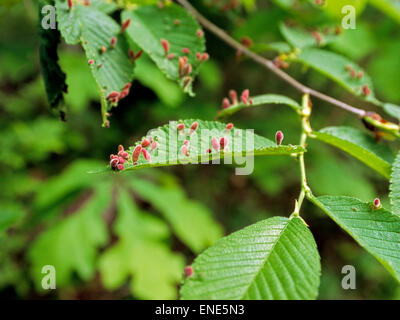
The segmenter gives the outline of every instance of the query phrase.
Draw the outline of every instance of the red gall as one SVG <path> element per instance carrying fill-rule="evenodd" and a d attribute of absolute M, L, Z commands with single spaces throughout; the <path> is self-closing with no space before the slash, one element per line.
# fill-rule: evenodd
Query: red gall
<path fill-rule="evenodd" d="M 316 41 L 317 45 L 320 45 L 323 39 L 321 34 L 317 31 L 313 31 L 312 35 Z"/>
<path fill-rule="evenodd" d="M 194 55 L 196 56 L 196 60 L 201 61 L 201 57 L 202 57 L 201 53 L 198 52 Z"/>
<path fill-rule="evenodd" d="M 246 89 L 242 92 L 241 96 L 241 100 L 246 106 L 248 103 L 249 93 L 249 89 Z"/>
<path fill-rule="evenodd" d="M 356 71 L 353 69 L 351 69 L 350 72 L 350 76 L 351 78 L 355 78 L 356 76 Z"/>
<path fill-rule="evenodd" d="M 164 5 L 162 1 L 158 1 L 158 5 L 157 3 L 159 9 L 163 9 L 164 7 Z"/>
<path fill-rule="evenodd" d="M 124 32 L 129 26 L 131 22 L 131 19 L 128 18 L 122 25 L 121 28 L 121 32 Z"/>
<path fill-rule="evenodd" d="M 73 1 L 72 0 L 68 0 L 68 6 L 69 10 L 71 10 L 73 6 Z"/>
<path fill-rule="evenodd" d="M 124 151 L 124 149 L 123 145 L 119 145 L 118 148 L 118 152 L 123 151 Z"/>
<path fill-rule="evenodd" d="M 141 151 L 145 159 L 149 162 L 151 162 L 151 158 L 150 154 L 146 149 L 142 148 Z"/>
<path fill-rule="evenodd" d="M 189 146 L 190 143 L 189 140 L 185 140 L 183 144 L 187 146 Z"/>
<path fill-rule="evenodd" d="M 151 149 L 154 150 L 158 147 L 158 145 L 157 141 L 152 141 L 151 144 Z"/>
<path fill-rule="evenodd" d="M 248 100 L 250 105 L 253 105 L 253 99 L 249 98 L 251 99 Z"/>
<path fill-rule="evenodd" d="M 107 96 L 107 100 L 112 100 L 118 98 L 119 94 L 117 91 L 113 91 Z"/>
<path fill-rule="evenodd" d="M 101 52 L 104 53 L 107 51 L 107 48 L 104 46 L 103 45 L 100 49 Z"/>
<path fill-rule="evenodd" d="M 248 37 L 242 37 L 240 41 L 243 46 L 248 47 L 252 47 L 253 45 L 253 41 Z"/>
<path fill-rule="evenodd" d="M 192 67 L 191 64 L 187 64 L 184 68 L 184 73 L 185 75 L 189 75 L 192 71 Z"/>
<path fill-rule="evenodd" d="M 191 277 L 193 275 L 194 271 L 192 267 L 193 266 L 186 266 L 184 269 L 184 276 L 187 277 Z"/>
<path fill-rule="evenodd" d="M 110 39 L 110 43 L 111 47 L 115 48 L 117 42 L 117 38 L 115 36 Z"/>
<path fill-rule="evenodd" d="M 122 100 L 124 98 L 129 95 L 129 89 L 125 89 L 119 94 L 118 99 L 118 100 Z"/>
<path fill-rule="evenodd" d="M 142 146 L 141 145 L 137 145 L 134 150 L 132 154 L 132 163 L 135 164 L 136 164 L 139 158 L 142 148 Z"/>
<path fill-rule="evenodd" d="M 124 170 L 124 168 L 123 164 L 118 164 L 117 167 L 118 170 L 120 171 Z"/>
<path fill-rule="evenodd" d="M 205 53 L 202 54 L 201 61 L 207 61 L 209 58 L 209 54 L 205 52 Z"/>
<path fill-rule="evenodd" d="M 364 75 L 365 74 L 361 71 L 360 71 L 357 76 L 359 78 L 357 79 L 362 79 Z"/>
<path fill-rule="evenodd" d="M 211 153 L 212 151 L 210 147 L 209 149 L 207 149 L 206 153 Z"/>
<path fill-rule="evenodd" d="M 88 0 L 84 0 L 84 5 L 86 6 L 90 6 L 90 1 Z"/>
<path fill-rule="evenodd" d="M 161 41 L 162 46 L 164 50 L 165 56 L 167 56 L 169 52 L 170 48 L 170 46 L 168 40 L 164 39 L 159 40 Z"/>
<path fill-rule="evenodd" d="M 221 149 L 224 149 L 228 144 L 228 139 L 226 137 L 222 137 L 220 140 L 220 143 L 219 141 Z"/>
<path fill-rule="evenodd" d="M 230 130 L 234 127 L 233 123 L 228 123 L 226 126 L 226 130 Z"/>
<path fill-rule="evenodd" d="M 276 144 L 279 146 L 281 145 L 284 138 L 284 136 L 282 132 L 283 131 L 277 131 L 275 137 Z"/>
<path fill-rule="evenodd" d="M 120 157 L 119 156 L 118 161 L 120 164 L 124 164 L 126 160 L 122 157 Z"/>
<path fill-rule="evenodd" d="M 111 159 L 110 164 L 111 168 L 115 169 L 119 162 L 118 163 L 118 159 Z"/>
<path fill-rule="evenodd" d="M 219 151 L 220 145 L 218 139 L 215 137 L 213 137 L 211 141 L 211 145 L 214 150 Z"/>
<path fill-rule="evenodd" d="M 141 56 L 143 52 L 143 50 L 139 50 L 137 54 L 135 56 L 135 60 L 139 59 Z"/>
<path fill-rule="evenodd" d="M 183 123 L 179 123 L 177 126 L 177 130 L 180 131 L 184 129 L 185 128 L 185 124 Z"/>
<path fill-rule="evenodd" d="M 376 198 L 373 203 L 375 209 L 380 209 L 381 207 L 381 202 L 379 198 Z"/>
<path fill-rule="evenodd" d="M 182 48 L 182 52 L 185 54 L 190 54 L 190 50 L 187 48 Z"/>
<path fill-rule="evenodd" d="M 172 60 L 175 56 L 175 55 L 171 53 L 172 54 L 170 54 L 166 57 L 170 60 Z"/>
<path fill-rule="evenodd" d="M 228 98 L 225 97 L 222 102 L 222 109 L 226 109 L 230 107 L 230 103 L 228 99 Z"/>
<path fill-rule="evenodd" d="M 146 147 L 150 146 L 150 141 L 146 138 L 144 138 L 141 143 L 141 146 L 144 148 L 148 148 Z"/>
<path fill-rule="evenodd" d="M 229 93 L 229 95 L 233 105 L 237 105 L 238 103 L 238 99 L 237 92 L 234 90 L 230 90 Z"/>
<path fill-rule="evenodd" d="M 203 36 L 204 35 L 202 30 L 200 29 L 199 28 L 196 32 L 197 37 L 202 38 Z"/>
<path fill-rule="evenodd" d="M 362 88 L 362 92 L 364 96 L 367 96 L 371 94 L 371 90 L 370 89 L 367 85 L 363 85 Z"/>
<path fill-rule="evenodd" d="M 94 61 L 95 60 L 92 59 L 88 60 L 88 64 L 91 65 L 95 64 L 94 63 Z"/>
<path fill-rule="evenodd" d="M 186 155 L 184 156 L 189 156 L 189 150 L 187 145 L 183 145 L 181 149 L 182 154 Z"/>
<path fill-rule="evenodd" d="M 174 21 L 174 25 L 179 25 L 180 24 L 180 20 L 179 19 L 175 19 Z"/>
<path fill-rule="evenodd" d="M 192 132 L 197 130 L 199 125 L 197 121 L 196 121 L 192 123 L 190 129 Z"/>
<path fill-rule="evenodd" d="M 131 83 L 129 82 L 124 85 L 124 89 L 130 89 L 131 85 Z"/>

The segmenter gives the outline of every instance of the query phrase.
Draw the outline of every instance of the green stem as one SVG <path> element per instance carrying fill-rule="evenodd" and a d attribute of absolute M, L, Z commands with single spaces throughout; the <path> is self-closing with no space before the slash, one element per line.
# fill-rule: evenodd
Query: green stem
<path fill-rule="evenodd" d="M 305 197 L 309 197 L 311 195 L 311 191 L 307 183 L 305 164 L 304 155 L 304 151 L 298 155 L 301 178 L 301 190 L 298 199 L 296 200 L 294 213 L 293 211 L 292 216 L 299 216 L 301 207 Z M 311 108 L 309 104 L 309 95 L 304 93 L 302 103 L 302 111 L 300 115 L 301 117 L 302 131 L 300 139 L 300 145 L 306 149 L 308 133 L 312 130 L 309 123 L 309 117 L 311 113 Z"/>

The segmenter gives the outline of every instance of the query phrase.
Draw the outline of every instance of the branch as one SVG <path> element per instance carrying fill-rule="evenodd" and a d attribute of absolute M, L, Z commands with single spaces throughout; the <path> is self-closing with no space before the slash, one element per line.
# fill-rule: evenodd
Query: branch
<path fill-rule="evenodd" d="M 274 73 L 279 77 L 295 88 L 303 94 L 308 94 L 326 102 L 358 115 L 358 116 L 363 117 L 366 115 L 366 111 L 349 105 L 343 102 L 322 93 L 306 86 L 302 84 L 292 77 L 277 67 L 272 61 L 261 56 L 251 51 L 235 40 L 224 31 L 203 16 L 186 0 L 175 0 L 181 5 L 189 11 L 199 22 L 205 28 L 214 34 L 233 48 L 244 54 L 254 61 L 258 63 Z"/>

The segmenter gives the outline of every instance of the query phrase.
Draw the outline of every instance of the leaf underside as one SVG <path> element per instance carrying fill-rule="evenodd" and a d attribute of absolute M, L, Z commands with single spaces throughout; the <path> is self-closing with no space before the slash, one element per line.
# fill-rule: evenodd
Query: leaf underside
<path fill-rule="evenodd" d="M 101 97 L 103 108 L 103 119 L 104 117 L 104 112 L 111 109 L 113 105 L 106 99 L 111 91 L 121 92 L 126 84 L 133 80 L 133 65 L 130 60 L 129 55 L 129 47 L 124 35 L 120 33 L 121 26 L 118 23 L 105 13 L 93 7 L 74 4 L 73 8 L 69 10 L 66 1 L 56 0 L 58 27 L 67 44 L 74 44 L 81 43 L 89 60 L 95 61 L 90 67 L 92 74 L 96 81 Z M 116 36 L 117 40 L 115 47 L 111 47 L 111 38 Z M 106 48 L 106 52 L 100 51 L 103 46 Z"/>
<path fill-rule="evenodd" d="M 316 139 L 323 141 L 336 147 L 348 153 L 375 170 L 386 178 L 389 178 L 391 173 L 391 164 L 393 160 L 393 155 L 391 151 L 387 146 L 377 142 L 370 136 L 352 127 L 328 127 L 313 133 Z"/>
<path fill-rule="evenodd" d="M 141 153 L 136 165 L 132 165 L 132 161 L 131 157 L 135 146 L 130 147 L 128 151 L 129 155 L 129 159 L 125 165 L 125 170 L 133 170 L 148 167 L 156 167 L 183 164 L 189 164 L 208 163 L 212 160 L 217 164 L 219 159 L 223 159 L 226 164 L 232 163 L 232 157 L 238 165 L 245 163 L 244 156 L 273 155 L 290 155 L 306 151 L 301 146 L 295 145 L 285 145 L 277 146 L 275 142 L 255 134 L 250 130 L 245 130 L 233 128 L 232 130 L 226 130 L 226 125 L 220 122 L 189 119 L 181 122 L 185 125 L 185 129 L 180 132 L 176 131 L 178 122 L 173 122 L 148 132 L 146 136 L 148 139 L 152 138 L 157 141 L 157 148 L 152 151 L 151 146 L 147 148 L 151 156 L 151 160 L 149 163 Z M 224 151 L 216 151 L 212 148 L 211 143 L 212 137 L 216 137 L 219 141 L 222 136 L 228 138 L 228 144 Z M 189 155 L 187 156 L 181 151 L 185 140 L 189 140 Z M 199 124 L 198 129 L 191 133 L 190 127 L 196 120 Z M 212 153 L 208 153 L 208 149 L 211 149 Z M 252 144 L 252 135 L 254 139 Z"/>
<path fill-rule="evenodd" d="M 265 300 L 274 299 L 313 299 L 317 297 L 321 271 L 320 259 L 315 242 L 311 233 L 300 218 L 289 219 L 282 217 L 275 217 L 254 224 L 219 240 L 211 247 L 196 258 L 192 266 L 194 272 L 192 276 L 186 279 L 180 291 L 181 298 L 186 300 L 197 299 L 230 299 L 234 300 L 243 299 Z"/>
<path fill-rule="evenodd" d="M 364 203 L 357 199 L 349 197 L 339 196 L 322 196 L 311 200 L 324 211 L 343 229 L 347 232 L 364 248 L 370 253 L 400 282 L 400 217 L 384 209 L 372 209 L 373 203 Z"/>

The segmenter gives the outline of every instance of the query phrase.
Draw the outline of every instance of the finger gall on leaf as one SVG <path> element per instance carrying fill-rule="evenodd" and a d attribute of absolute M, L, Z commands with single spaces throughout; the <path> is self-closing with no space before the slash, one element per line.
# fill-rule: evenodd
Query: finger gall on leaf
<path fill-rule="evenodd" d="M 373 203 L 374 208 L 376 209 L 380 209 L 382 207 L 381 202 L 379 198 L 376 198 Z"/>
<path fill-rule="evenodd" d="M 149 163 L 151 162 L 151 158 L 150 154 L 146 149 L 142 148 L 141 151 L 144 157 Z"/>
<path fill-rule="evenodd" d="M 110 40 L 110 44 L 112 48 L 115 48 L 117 41 L 117 39 L 114 35 Z"/>
<path fill-rule="evenodd" d="M 128 18 L 122 25 L 121 28 L 121 32 L 124 32 L 129 26 L 131 22 L 131 19 Z"/>
<path fill-rule="evenodd" d="M 186 155 L 184 156 L 189 156 L 189 150 L 187 145 L 183 145 L 181 149 L 182 154 Z"/>
<path fill-rule="evenodd" d="M 196 121 L 192 123 L 190 128 L 191 132 L 193 132 L 197 130 L 199 125 L 200 124 Z"/>
<path fill-rule="evenodd" d="M 187 277 L 191 277 L 194 273 L 193 267 L 191 266 L 186 266 L 184 269 L 184 275 L 187 279 Z"/>
<path fill-rule="evenodd" d="M 144 138 L 141 143 L 141 146 L 144 148 L 148 148 L 146 147 L 150 146 L 150 141 L 146 138 Z"/>
<path fill-rule="evenodd" d="M 228 139 L 226 137 L 222 137 L 220 140 L 220 146 L 221 150 L 225 149 L 225 148 L 228 144 Z"/>
<path fill-rule="evenodd" d="M 215 137 L 213 137 L 211 141 L 212 148 L 217 151 L 219 151 L 220 145 L 218 139 Z"/>
<path fill-rule="evenodd" d="M 237 93 L 236 91 L 232 89 L 232 90 L 229 91 L 229 96 L 232 102 L 232 105 L 237 105 L 238 103 L 238 98 Z"/>
<path fill-rule="evenodd" d="M 164 39 L 162 39 L 160 40 L 164 51 L 165 56 L 167 56 L 169 52 L 170 48 L 170 46 L 168 40 Z"/>
<path fill-rule="evenodd" d="M 230 107 L 230 103 L 228 99 L 228 98 L 225 97 L 222 102 L 222 109 L 226 109 Z"/>
<path fill-rule="evenodd" d="M 275 135 L 275 140 L 277 145 L 279 146 L 281 145 L 284 138 L 284 136 L 282 132 L 283 131 L 277 131 Z"/>
<path fill-rule="evenodd" d="M 134 150 L 132 154 L 132 162 L 134 165 L 138 163 L 137 162 L 139 158 L 142 148 L 142 146 L 141 145 L 137 145 Z"/>
<path fill-rule="evenodd" d="M 365 97 L 366 96 L 370 95 L 371 91 L 369 87 L 367 85 L 363 85 L 362 88 L 362 93 Z"/>

